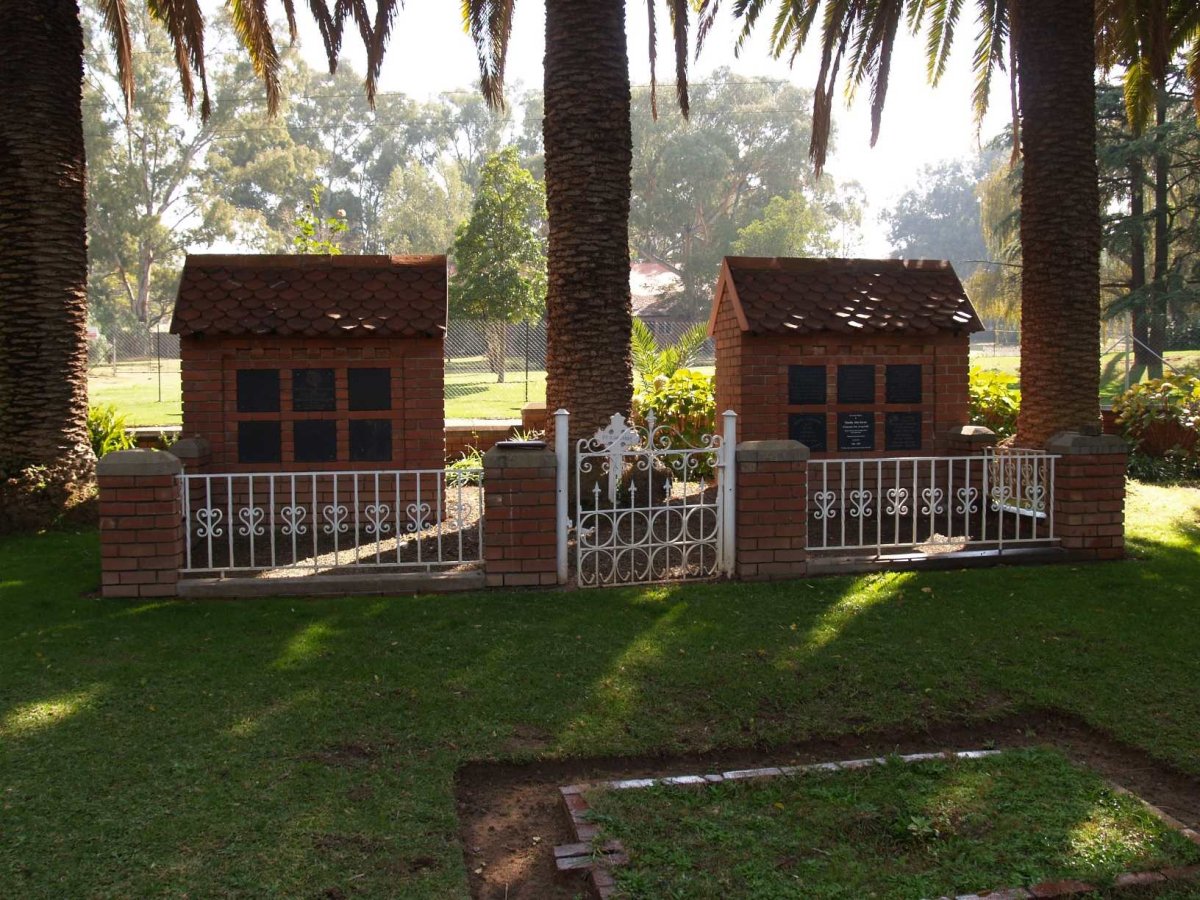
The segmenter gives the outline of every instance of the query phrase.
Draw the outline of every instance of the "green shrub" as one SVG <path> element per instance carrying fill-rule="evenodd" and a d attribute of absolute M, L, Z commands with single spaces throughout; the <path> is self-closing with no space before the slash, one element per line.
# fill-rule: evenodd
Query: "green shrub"
<path fill-rule="evenodd" d="M 1133 386 L 1115 399 L 1113 409 L 1125 435 L 1135 447 L 1130 460 L 1130 475 L 1150 482 L 1190 480 L 1200 477 L 1200 376 L 1181 374 L 1144 382 Z"/>
<path fill-rule="evenodd" d="M 445 470 L 446 484 L 450 486 L 464 486 L 480 484 L 482 480 L 483 454 L 478 448 L 468 447 L 459 457 L 446 465 Z"/>
<path fill-rule="evenodd" d="M 716 425 L 714 381 L 712 376 L 689 369 L 678 369 L 669 377 L 659 376 L 635 393 L 633 399 L 633 422 L 645 426 L 652 411 L 661 435 L 666 435 L 666 440 L 657 444 L 657 448 L 683 449 L 702 446 L 705 437 L 714 433 Z M 699 464 L 695 470 L 689 470 L 689 476 L 712 476 L 712 466 L 705 461 L 701 454 L 691 461 Z"/>
<path fill-rule="evenodd" d="M 89 407 L 87 422 L 93 453 L 98 458 L 115 451 L 130 449 L 136 446 L 134 438 L 126 431 L 126 417 L 110 404 Z"/>
<path fill-rule="evenodd" d="M 969 373 L 969 412 L 971 424 L 986 426 L 1002 438 L 1009 437 L 1015 432 L 1020 403 L 1020 391 L 1010 385 L 1010 376 L 990 370 L 973 367 Z"/>

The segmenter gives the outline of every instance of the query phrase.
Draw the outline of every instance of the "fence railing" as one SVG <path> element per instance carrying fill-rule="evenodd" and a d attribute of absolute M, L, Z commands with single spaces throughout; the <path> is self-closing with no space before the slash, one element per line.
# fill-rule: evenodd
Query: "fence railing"
<path fill-rule="evenodd" d="M 483 490 L 481 469 L 435 469 L 277 473 L 201 474 L 180 476 L 186 539 L 185 573 L 265 572 L 269 574 L 324 573 L 358 569 L 442 569 L 479 564 L 483 558 Z"/>
<path fill-rule="evenodd" d="M 904 457 L 869 459 L 827 459 L 810 461 L 808 483 L 808 549 L 815 551 L 857 551 L 908 548 L 930 555 L 967 550 L 1002 549 L 1007 546 L 1054 543 L 1054 481 L 1056 456 L 1039 451 L 1009 449 L 974 456 Z"/>

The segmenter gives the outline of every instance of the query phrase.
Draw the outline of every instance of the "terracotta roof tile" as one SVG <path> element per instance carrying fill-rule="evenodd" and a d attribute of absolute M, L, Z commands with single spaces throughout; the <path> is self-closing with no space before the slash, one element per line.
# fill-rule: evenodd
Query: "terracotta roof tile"
<path fill-rule="evenodd" d="M 415 337 L 442 335 L 446 326 L 447 276 L 445 257 L 248 255 L 190 255 L 185 264 L 171 327 L 172 333 L 229 335 L 264 334 L 295 336 L 330 334 Z"/>
<path fill-rule="evenodd" d="M 747 331 L 754 333 L 871 332 L 894 333 L 972 332 L 984 329 L 951 265 L 944 261 L 916 260 L 826 259 L 726 257 L 718 296 L 723 290 L 738 306 Z"/>

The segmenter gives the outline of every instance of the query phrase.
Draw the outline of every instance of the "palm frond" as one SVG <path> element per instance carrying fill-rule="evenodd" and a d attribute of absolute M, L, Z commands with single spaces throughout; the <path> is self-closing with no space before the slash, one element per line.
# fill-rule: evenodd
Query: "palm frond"
<path fill-rule="evenodd" d="M 335 8 L 331 11 L 324 0 L 308 0 L 310 11 L 318 27 L 326 53 L 330 75 L 336 72 L 340 51 L 346 14 L 342 0 L 337 0 Z"/>
<path fill-rule="evenodd" d="M 688 55 L 688 26 L 689 0 L 669 0 L 669 5 L 673 29 L 676 69 L 676 97 L 682 115 L 686 119 L 689 115 L 688 75 L 687 71 Z M 648 0 L 648 4 L 652 4 L 653 0 Z"/>
<path fill-rule="evenodd" d="M 463 22 L 475 45 L 481 74 L 481 90 L 489 106 L 496 108 L 504 108 L 504 89 L 506 66 L 514 7 L 513 0 L 463 0 L 461 6 Z"/>
<path fill-rule="evenodd" d="M 248 53 L 256 74 L 264 82 L 269 115 L 274 115 L 278 108 L 281 94 L 279 81 L 280 59 L 271 33 L 269 20 L 263 0 L 229 0 L 229 7 L 235 31 L 241 43 Z"/>
<path fill-rule="evenodd" d="M 1123 81 L 1123 95 L 1127 120 L 1136 134 L 1143 133 L 1147 123 L 1154 114 L 1157 97 L 1157 92 L 1151 69 L 1151 65 L 1147 60 L 1139 58 L 1134 60 L 1126 69 Z"/>
<path fill-rule="evenodd" d="M 147 0 L 147 8 L 153 18 L 165 28 L 173 44 L 176 66 L 179 72 L 185 103 L 189 110 L 194 109 L 196 93 L 193 75 L 200 80 L 201 94 L 201 117 L 206 120 L 211 110 L 204 59 L 204 21 L 198 0 Z"/>
<path fill-rule="evenodd" d="M 650 94 L 652 118 L 656 121 L 658 117 L 657 98 L 657 79 L 656 75 L 657 45 L 655 5 L 654 0 L 648 0 L 647 4 L 648 20 L 648 54 L 650 70 Z"/>
<path fill-rule="evenodd" d="M 931 18 L 926 47 L 927 61 L 927 75 L 930 83 L 936 86 L 944 75 L 962 7 L 962 0 L 932 0 Z"/>
<path fill-rule="evenodd" d="M 113 46 L 116 59 L 118 80 L 124 99 L 126 119 L 130 116 L 135 88 L 132 63 L 132 46 L 127 9 L 125 0 L 102 0 L 101 5 L 105 29 L 108 33 Z"/>
<path fill-rule="evenodd" d="M 282 0 L 289 32 L 289 40 L 294 44 L 298 36 L 298 31 L 295 8 L 295 0 Z"/>

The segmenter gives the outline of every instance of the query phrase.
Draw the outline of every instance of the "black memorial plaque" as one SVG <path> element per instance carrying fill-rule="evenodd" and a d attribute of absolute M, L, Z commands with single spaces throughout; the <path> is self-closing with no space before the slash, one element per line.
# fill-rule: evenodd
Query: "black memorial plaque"
<path fill-rule="evenodd" d="M 292 388 L 293 392 L 292 403 L 293 410 L 302 412 L 315 411 L 331 411 L 336 409 L 335 377 L 333 368 L 307 368 L 293 370 Z"/>
<path fill-rule="evenodd" d="M 909 365 L 887 365 L 886 370 L 886 403 L 891 404 L 917 404 L 922 402 L 922 367 L 918 365 Z"/>
<path fill-rule="evenodd" d="M 887 412 L 885 416 L 885 450 L 920 450 L 922 445 L 922 414 L 918 412 Z"/>
<path fill-rule="evenodd" d="M 276 463 L 281 461 L 281 427 L 279 422 L 265 421 L 244 421 L 238 423 L 238 462 L 243 463 Z"/>
<path fill-rule="evenodd" d="M 280 380 L 279 371 L 274 369 L 243 369 L 237 371 L 237 412 L 278 412 L 280 408 Z"/>
<path fill-rule="evenodd" d="M 875 440 L 874 434 L 875 430 L 874 414 L 869 412 L 838 413 L 838 451 L 867 451 L 874 450 Z"/>
<path fill-rule="evenodd" d="M 392 440 L 391 421 L 384 419 L 352 420 L 349 424 L 350 457 L 352 461 L 390 461 L 392 457 Z"/>
<path fill-rule="evenodd" d="M 875 400 L 875 365 L 839 365 L 838 370 L 838 404 L 873 404 Z"/>
<path fill-rule="evenodd" d="M 390 368 L 349 368 L 348 375 L 349 410 L 357 411 L 391 410 L 391 387 Z"/>
<path fill-rule="evenodd" d="M 824 452 L 827 448 L 826 425 L 826 415 L 822 413 L 799 413 L 788 415 L 788 437 L 805 445 L 813 452 Z"/>
<path fill-rule="evenodd" d="M 827 387 L 826 367 L 822 365 L 788 365 L 788 405 L 819 405 L 826 403 Z"/>
<path fill-rule="evenodd" d="M 332 420 L 301 420 L 294 423 L 293 435 L 294 443 L 294 459 L 298 462 L 331 462 L 337 460 L 337 422 Z"/>

